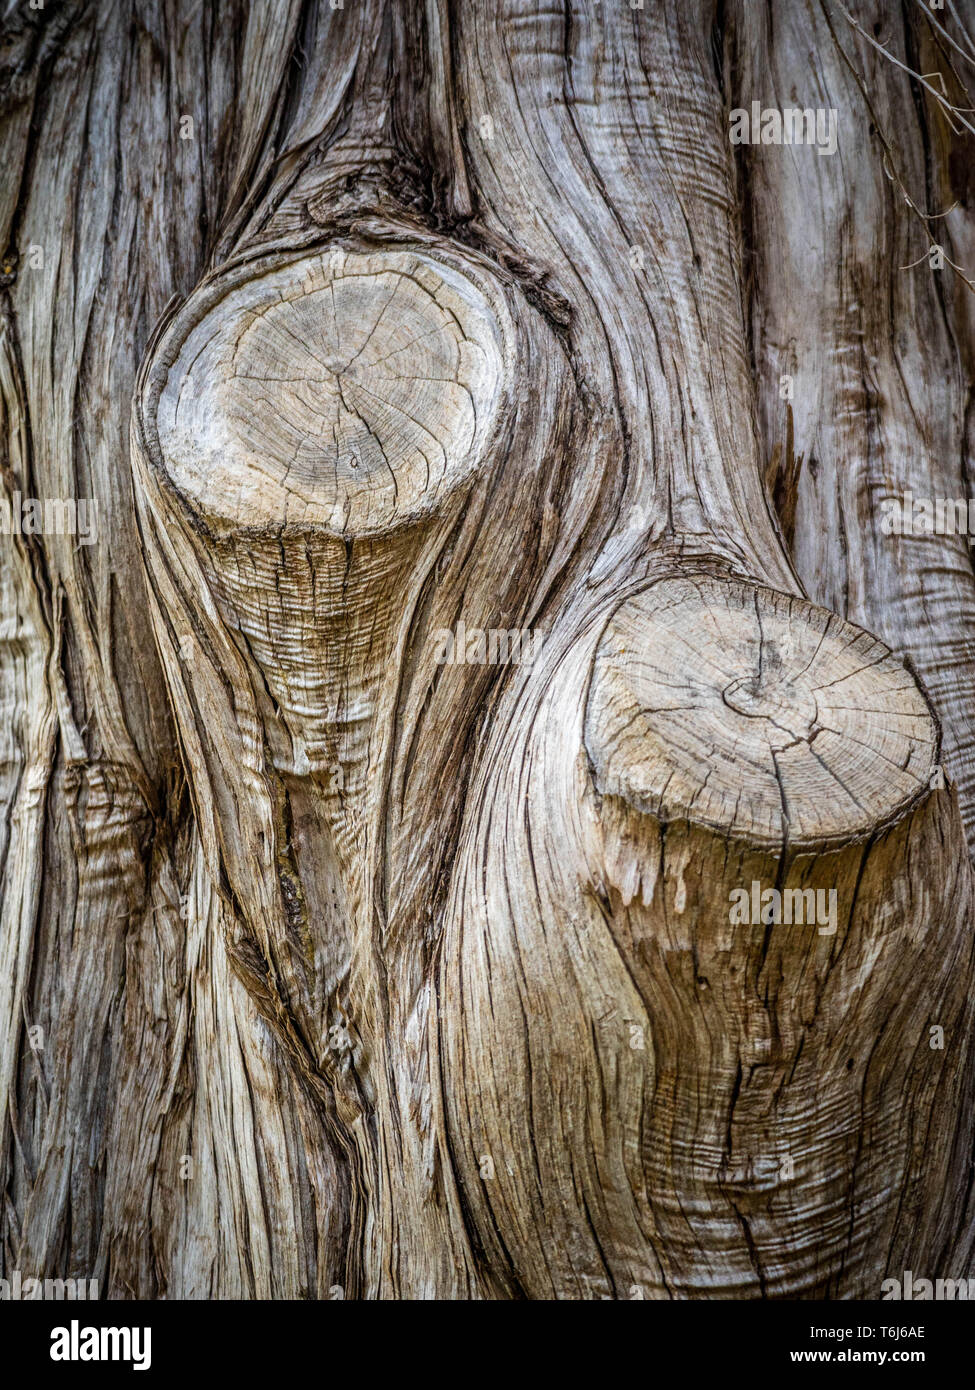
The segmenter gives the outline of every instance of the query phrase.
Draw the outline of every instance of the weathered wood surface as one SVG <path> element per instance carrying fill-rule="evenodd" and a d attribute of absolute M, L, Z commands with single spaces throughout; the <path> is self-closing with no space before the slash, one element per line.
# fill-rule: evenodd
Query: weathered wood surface
<path fill-rule="evenodd" d="M 962 1277 L 971 1261 L 972 1038 L 971 559 L 959 539 L 882 537 L 875 504 L 881 490 L 964 496 L 975 317 L 956 283 L 900 268 L 925 248 L 869 134 L 870 115 L 829 28 L 856 54 L 919 196 L 952 190 L 952 260 L 974 245 L 957 137 L 931 101 L 852 31 L 838 6 L 582 3 L 136 4 L 17 7 L 1 47 L 3 318 L 0 358 L 5 488 L 36 496 L 98 497 L 99 543 L 58 536 L 4 538 L 0 796 L 0 1157 L 4 1267 L 98 1277 L 109 1295 L 329 1297 L 877 1296 L 888 1272 Z M 727 113 L 752 100 L 839 108 L 839 152 L 730 145 Z M 443 662 L 443 633 L 528 630 L 540 639 L 533 663 Z M 732 920 L 728 904 L 753 885 L 834 904 L 827 924 Z M 922 18 L 897 15 L 884 39 L 928 71 L 942 59 Z M 783 372 L 796 379 L 790 415 L 777 395 Z"/>

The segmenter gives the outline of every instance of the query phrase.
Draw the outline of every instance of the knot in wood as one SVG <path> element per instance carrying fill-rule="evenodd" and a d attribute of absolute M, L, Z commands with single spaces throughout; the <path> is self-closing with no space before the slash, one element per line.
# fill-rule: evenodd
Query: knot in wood
<path fill-rule="evenodd" d="M 698 577 L 665 579 L 623 602 L 610 618 L 597 653 L 586 716 L 586 741 L 599 792 L 619 796 L 636 809 L 664 820 L 683 819 L 764 848 L 840 845 L 857 840 L 899 817 L 926 794 L 938 757 L 938 732 L 926 701 L 912 675 L 881 641 L 805 599 L 744 582 Z"/>
<path fill-rule="evenodd" d="M 235 272 L 218 291 L 197 296 L 178 317 L 158 356 L 169 364 L 160 387 L 155 415 L 160 450 L 170 482 L 211 525 L 268 530 L 310 525 L 345 536 L 375 533 L 427 513 L 474 472 L 492 433 L 506 375 L 507 313 L 490 285 L 430 257 L 404 250 L 364 253 L 327 250 L 260 271 Z"/>

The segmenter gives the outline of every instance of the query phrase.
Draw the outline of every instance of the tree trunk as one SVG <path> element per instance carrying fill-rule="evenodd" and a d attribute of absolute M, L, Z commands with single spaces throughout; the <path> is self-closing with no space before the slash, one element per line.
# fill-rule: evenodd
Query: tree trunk
<path fill-rule="evenodd" d="M 886 1277 L 966 1277 L 973 1260 L 973 885 L 967 834 L 975 823 L 975 577 L 965 536 L 884 534 L 882 498 L 967 496 L 975 335 L 971 293 L 949 264 L 975 264 L 970 133 L 915 74 L 942 73 L 947 102 L 965 110 L 958 71 L 975 60 L 970 7 L 941 16 L 823 0 L 772 8 L 736 0 L 383 2 L 26 4 L 9 12 L 0 54 L 2 299 L 0 456 L 7 498 L 94 499 L 98 542 L 27 526 L 4 538 L 0 756 L 0 1156 L 3 1271 L 97 1279 L 107 1297 L 519 1298 L 879 1297 Z M 728 115 L 752 103 L 836 109 L 838 149 L 731 143 Z M 943 271 L 926 254 L 935 234 L 949 253 Z"/>

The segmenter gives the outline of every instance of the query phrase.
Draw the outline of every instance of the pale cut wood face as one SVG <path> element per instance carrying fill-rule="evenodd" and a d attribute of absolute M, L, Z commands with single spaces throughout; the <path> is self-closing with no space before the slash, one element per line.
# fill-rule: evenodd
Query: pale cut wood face
<path fill-rule="evenodd" d="M 361 535 L 429 511 L 472 474 L 495 422 L 505 374 L 505 310 L 469 277 L 425 256 L 395 250 L 369 255 L 334 248 L 231 285 L 196 323 L 176 322 L 173 335 L 185 334 L 160 398 L 157 417 L 160 444 L 174 485 L 207 518 L 244 527 L 314 525 L 334 534 Z"/>
<path fill-rule="evenodd" d="M 587 715 L 587 744 L 600 790 L 664 820 L 685 819 L 761 846 L 803 848 L 855 841 L 896 817 L 926 792 L 938 761 L 938 732 L 925 699 L 912 676 L 884 643 L 807 600 L 751 585 L 699 577 L 662 581 L 623 603 L 612 616 L 598 650 Z"/>

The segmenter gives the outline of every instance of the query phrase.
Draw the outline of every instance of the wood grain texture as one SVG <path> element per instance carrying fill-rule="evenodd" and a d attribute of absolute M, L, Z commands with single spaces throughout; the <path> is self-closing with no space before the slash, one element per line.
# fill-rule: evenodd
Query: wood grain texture
<path fill-rule="evenodd" d="M 844 141 L 863 113 L 822 9 L 799 0 L 781 21 L 763 6 L 609 3 L 191 3 L 122 1 L 15 15 L 0 46 L 0 137 L 20 186 L 0 196 L 4 240 L 0 385 L 4 488 L 28 495 L 97 496 L 100 538 L 4 536 L 0 794 L 0 1160 L 3 1269 L 96 1276 L 109 1296 L 381 1298 L 876 1297 L 887 1274 L 964 1277 L 972 1260 L 973 982 L 967 552 L 882 538 L 870 503 L 886 488 L 950 495 L 963 485 L 972 323 L 957 293 L 898 277 L 906 233 L 868 134 L 836 155 L 729 144 L 728 109 L 752 100 L 839 104 Z M 957 186 L 957 145 L 874 55 L 866 82 L 901 130 L 908 167 Z M 897 51 L 928 52 L 931 35 L 898 14 Z M 774 389 L 790 369 L 799 387 L 785 426 Z"/>
<path fill-rule="evenodd" d="M 688 820 L 722 829 L 758 848 L 814 848 L 861 839 L 903 813 L 926 793 L 937 766 L 938 733 L 910 673 L 880 643 L 804 601 L 750 586 L 691 579 L 663 582 L 627 601 L 612 615 L 597 652 L 587 711 L 586 745 L 598 792 L 624 798 L 661 821 Z"/>
<path fill-rule="evenodd" d="M 966 499 L 970 492 L 968 420 L 972 365 L 959 339 L 958 322 L 973 294 L 950 271 L 932 271 L 927 254 L 929 240 L 945 242 L 941 213 L 957 203 L 947 183 L 948 151 L 939 165 L 930 148 L 940 124 L 932 110 L 914 101 L 909 76 L 855 34 L 831 0 L 803 0 L 772 23 L 772 10 L 762 5 L 732 7 L 734 80 L 741 92 L 758 96 L 767 104 L 828 105 L 838 109 L 843 150 L 863 150 L 863 157 L 821 157 L 815 148 L 743 147 L 744 192 L 755 250 L 752 325 L 761 425 L 769 453 L 787 442 L 802 459 L 793 558 L 809 596 L 869 628 L 912 657 L 944 725 L 946 764 L 956 782 L 971 841 L 975 724 L 972 637 L 975 601 L 971 548 L 965 535 L 883 535 L 878 522 L 882 500 L 905 496 Z M 916 69 L 928 29 L 922 18 L 914 26 L 884 5 L 864 5 L 857 21 L 882 38 L 896 60 Z M 896 164 L 892 166 L 877 138 L 875 120 L 896 142 Z M 904 189 L 939 218 L 924 224 L 907 205 Z M 781 375 L 793 377 L 794 400 L 780 399 Z M 865 104 L 851 66 L 867 85 L 873 109 Z M 965 226 L 965 208 L 954 206 L 955 225 Z M 967 137 L 955 159 L 972 160 Z"/>

